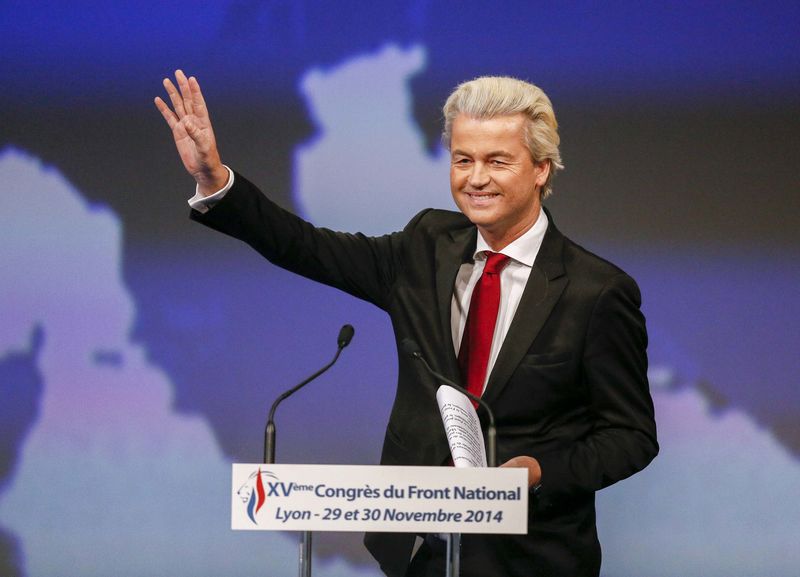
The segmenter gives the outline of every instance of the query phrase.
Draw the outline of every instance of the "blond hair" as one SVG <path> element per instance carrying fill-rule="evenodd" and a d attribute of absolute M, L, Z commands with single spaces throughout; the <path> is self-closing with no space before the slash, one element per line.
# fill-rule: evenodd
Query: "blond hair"
<path fill-rule="evenodd" d="M 500 116 L 523 114 L 528 120 L 525 132 L 525 141 L 534 162 L 548 161 L 550 165 L 550 172 L 541 192 L 543 200 L 552 193 L 552 180 L 556 172 L 564 168 L 559 151 L 560 138 L 557 131 L 558 125 L 551 102 L 545 93 L 538 86 L 510 77 L 483 76 L 460 84 L 448 98 L 443 108 L 444 124 L 442 139 L 445 146 L 449 149 L 452 135 L 452 126 L 456 117 L 460 114 L 479 119 L 485 119 Z"/>

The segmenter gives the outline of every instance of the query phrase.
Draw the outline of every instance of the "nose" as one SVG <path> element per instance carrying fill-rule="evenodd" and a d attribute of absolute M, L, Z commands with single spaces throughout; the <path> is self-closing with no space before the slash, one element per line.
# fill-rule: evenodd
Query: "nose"
<path fill-rule="evenodd" d="M 468 182 L 469 186 L 478 189 L 485 187 L 490 181 L 490 176 L 485 164 L 482 162 L 475 162 L 469 175 Z"/>

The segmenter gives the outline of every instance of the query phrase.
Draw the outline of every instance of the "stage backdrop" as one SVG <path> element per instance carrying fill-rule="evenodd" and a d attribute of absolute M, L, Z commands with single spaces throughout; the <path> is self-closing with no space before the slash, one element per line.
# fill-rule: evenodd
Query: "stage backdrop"
<path fill-rule="evenodd" d="M 0 510 L 0 575 L 11 577 L 295 575 L 296 535 L 233 533 L 229 530 L 230 463 L 259 461 L 265 413 L 275 396 L 330 360 L 340 325 L 351 322 L 357 333 L 338 366 L 280 409 L 277 457 L 283 463 L 376 463 L 394 390 L 396 363 L 390 328 L 382 311 L 269 266 L 246 247 L 189 222 L 186 200 L 194 192 L 153 103 L 163 77 L 180 67 L 201 79 L 225 160 L 277 200 L 320 225 L 378 234 L 398 229 L 424 206 L 450 207 L 446 156 L 439 144 L 440 106 L 456 82 L 482 74 L 510 74 L 538 83 L 552 96 L 560 120 L 565 164 L 548 204 L 559 227 L 572 238 L 622 266 L 640 282 L 650 335 L 650 374 L 663 452 L 645 472 L 598 494 L 604 576 L 794 577 L 800 564 L 800 424 L 799 349 L 800 107 L 800 8 L 789 3 L 632 3 L 340 2 L 240 1 L 201 3 L 182 0 L 167 3 L 3 2 L 0 6 Z M 329 535 L 316 540 L 316 576 L 378 575 L 355 535 Z"/>

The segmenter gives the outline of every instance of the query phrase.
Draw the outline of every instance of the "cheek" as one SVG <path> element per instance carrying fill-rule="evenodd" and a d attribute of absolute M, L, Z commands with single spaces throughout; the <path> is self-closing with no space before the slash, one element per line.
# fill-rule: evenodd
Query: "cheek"
<path fill-rule="evenodd" d="M 463 187 L 464 181 L 465 180 L 463 175 L 455 170 L 451 168 L 450 173 L 450 185 L 451 193 L 455 194 L 459 190 Z"/>

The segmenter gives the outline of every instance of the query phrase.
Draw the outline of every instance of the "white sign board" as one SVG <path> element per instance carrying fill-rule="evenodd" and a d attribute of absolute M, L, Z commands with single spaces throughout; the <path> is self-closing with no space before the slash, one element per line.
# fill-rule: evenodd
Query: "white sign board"
<path fill-rule="evenodd" d="M 527 470 L 518 468 L 483 468 L 305 465 L 234 464 L 232 488 L 232 529 L 238 530 L 353 531 L 523 534 L 527 532 Z"/>

